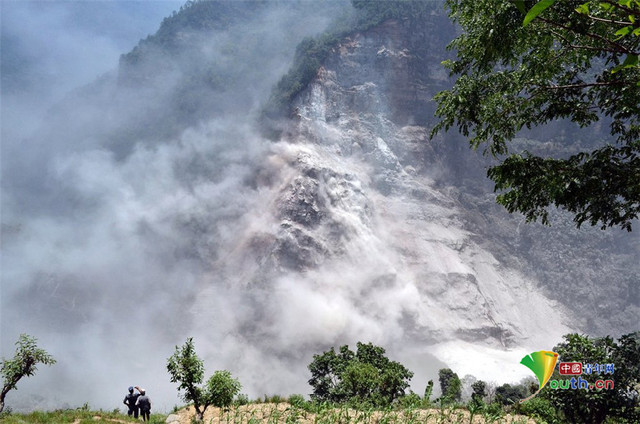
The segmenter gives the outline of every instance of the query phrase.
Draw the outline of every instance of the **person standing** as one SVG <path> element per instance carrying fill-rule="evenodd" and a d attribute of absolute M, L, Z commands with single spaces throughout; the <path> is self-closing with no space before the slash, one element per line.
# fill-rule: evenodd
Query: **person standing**
<path fill-rule="evenodd" d="M 137 398 L 136 405 L 140 408 L 140 413 L 144 421 L 148 421 L 150 419 L 150 415 L 151 403 L 150 398 L 146 394 L 145 389 L 137 387 L 136 385 L 136 389 L 140 392 L 140 396 Z"/>
<path fill-rule="evenodd" d="M 137 419 L 139 414 L 139 409 L 137 405 L 137 400 L 141 393 L 134 393 L 134 388 L 130 386 L 128 389 L 129 393 L 124 398 L 123 402 L 128 408 L 127 415 L 129 416 L 133 415 L 133 417 Z"/>

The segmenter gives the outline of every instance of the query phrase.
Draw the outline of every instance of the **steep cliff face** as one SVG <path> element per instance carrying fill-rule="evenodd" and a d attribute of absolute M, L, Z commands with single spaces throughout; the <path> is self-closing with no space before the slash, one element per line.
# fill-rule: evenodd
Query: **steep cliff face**
<path fill-rule="evenodd" d="M 518 378 L 517 363 L 525 351 L 550 345 L 577 326 L 566 308 L 546 296 L 536 279 L 524 273 L 510 247 L 484 239 L 505 221 L 519 221 L 495 208 L 481 168 L 484 161 L 455 140 L 429 139 L 429 117 L 433 115 L 432 97 L 447 81 L 433 63 L 443 56 L 443 44 L 436 39 L 439 16 L 429 26 L 418 28 L 413 22 L 392 20 L 370 31 L 353 35 L 339 43 L 307 89 L 297 99 L 295 111 L 281 140 L 271 146 L 255 180 L 260 194 L 246 218 L 252 223 L 259 214 L 261 226 L 240 229 L 230 251 L 242 253 L 242 263 L 226 260 L 216 263 L 230 288 L 244 298 L 253 298 L 250 314 L 241 315 L 230 333 L 249 342 L 260 352 L 270 351 L 269 358 L 290 358 L 301 368 L 312 352 L 337 344 L 365 340 L 382 344 L 398 356 L 417 348 L 419 358 L 430 352 L 464 374 L 468 372 L 484 378 Z M 203 291 L 195 310 L 203 314 L 221 293 L 218 286 Z M 475 368 L 469 362 L 472 353 L 483 359 L 486 369 Z M 510 359 L 496 360 L 505 351 Z"/>
<path fill-rule="evenodd" d="M 567 230 L 596 255 L 615 256 L 616 248 L 604 253 L 593 248 L 609 238 L 591 230 L 577 237 L 561 216 L 553 229 L 525 225 L 521 216 L 511 216 L 497 206 L 483 170 L 490 161 L 470 150 L 454 136 L 428 138 L 434 107 L 432 96 L 446 84 L 446 77 L 437 66 L 445 54 L 438 30 L 449 28 L 436 15 L 429 23 L 391 20 L 367 32 L 351 35 L 336 46 L 308 88 L 297 98 L 294 113 L 281 140 L 272 146 L 256 184 L 269 194 L 254 205 L 268 225 L 242 231 L 237 245 L 251 258 L 252 270 L 230 279 L 231 286 L 246 288 L 246 295 L 255 298 L 253 321 L 242 326 L 242 336 L 280 356 L 294 349 L 304 358 L 306 350 L 359 340 L 373 340 L 398 353 L 411 349 L 440 354 L 440 359 L 459 370 L 488 378 L 516 378 L 518 357 L 530 349 L 551 348 L 565 333 L 590 329 L 584 310 L 562 294 L 581 284 L 582 289 L 605 293 L 599 283 L 606 275 L 594 265 L 564 263 L 561 272 L 548 255 L 566 249 L 567 239 L 557 235 Z M 623 300 L 625 327 L 631 330 L 638 318 L 637 299 Z M 576 272 L 584 273 L 584 265 L 590 268 L 591 280 L 563 285 Z M 599 329 L 626 331 L 602 320 Z M 468 363 L 473 354 L 482 360 L 482 369 Z M 562 280 L 545 280 L 549 273 L 567 274 Z M 619 270 L 615 278 L 624 285 L 626 270 Z M 201 309 L 212 298 L 204 294 Z M 633 247 L 633 239 L 620 244 Z M 495 360 L 504 353 L 510 359 Z"/>
<path fill-rule="evenodd" d="M 443 140 L 429 142 L 427 124 L 433 110 L 432 96 L 443 86 L 442 74 L 428 72 L 438 57 L 442 57 L 441 44 L 434 42 L 437 28 L 447 28 L 434 20 L 429 27 L 418 27 L 409 21 L 388 21 L 375 29 L 346 39 L 320 70 L 318 77 L 299 100 L 295 125 L 288 141 L 301 150 L 294 168 L 299 171 L 283 194 L 285 212 L 309 205 L 315 206 L 314 220 L 298 221 L 295 214 L 285 214 L 283 230 L 290 237 L 306 232 L 305 237 L 333 247 L 332 255 L 325 255 L 326 250 L 316 250 L 315 265 L 332 267 L 322 260 L 347 262 L 351 274 L 361 273 L 361 279 L 372 281 L 372 287 L 357 295 L 361 300 L 375 296 L 379 286 L 390 292 L 410 292 L 412 301 L 399 305 L 399 312 L 385 319 L 396 320 L 406 338 L 437 342 L 458 339 L 506 348 L 521 345 L 524 340 L 558 336 L 573 324 L 562 311 L 535 289 L 535 282 L 524 276 L 518 269 L 501 264 L 492 253 L 474 240 L 476 234 L 468 230 L 468 221 L 478 218 L 456 199 L 460 192 L 443 174 L 456 174 L 448 165 L 463 162 L 468 173 L 480 176 L 481 168 L 470 154 L 458 154 Z M 329 238 L 332 229 L 343 236 L 338 240 Z M 293 261 L 306 267 L 310 262 L 302 257 Z M 385 304 L 376 312 L 384 316 Z M 363 314 L 371 313 L 370 308 L 361 308 Z M 482 230 L 491 232 L 491 223 Z M 299 195 L 301 186 L 307 198 Z"/>

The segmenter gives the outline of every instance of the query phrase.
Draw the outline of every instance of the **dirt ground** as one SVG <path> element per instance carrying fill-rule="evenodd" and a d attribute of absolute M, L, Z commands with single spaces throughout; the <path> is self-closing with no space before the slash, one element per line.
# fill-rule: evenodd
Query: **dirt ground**
<path fill-rule="evenodd" d="M 219 408 L 208 408 L 205 413 L 203 423 L 208 424 L 273 424 L 277 423 L 320 424 L 338 423 L 343 424 L 353 423 L 364 424 L 439 424 L 470 423 L 470 415 L 468 411 L 462 410 L 437 409 L 389 412 L 379 411 L 366 412 L 347 409 L 328 409 L 316 414 L 292 407 L 287 402 L 277 404 L 255 404 L 233 407 L 227 411 L 223 411 Z M 534 420 L 528 417 L 508 415 L 500 419 L 486 419 L 481 416 L 474 416 L 472 424 L 500 423 L 505 424 L 535 424 Z M 177 412 L 177 421 L 171 421 L 171 415 L 167 422 L 174 424 L 191 424 L 195 414 L 194 407 L 188 407 Z"/>

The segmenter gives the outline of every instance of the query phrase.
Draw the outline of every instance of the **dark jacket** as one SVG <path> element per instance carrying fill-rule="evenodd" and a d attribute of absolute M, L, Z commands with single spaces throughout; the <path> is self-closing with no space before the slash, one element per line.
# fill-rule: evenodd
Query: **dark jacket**
<path fill-rule="evenodd" d="M 142 410 L 145 411 L 150 411 L 151 407 L 151 403 L 150 398 L 146 395 L 140 395 L 137 399 L 136 405 Z"/>
<path fill-rule="evenodd" d="M 139 393 L 130 393 L 125 396 L 123 403 L 129 407 L 132 410 L 138 407 L 136 405 L 137 400 L 140 395 Z"/>

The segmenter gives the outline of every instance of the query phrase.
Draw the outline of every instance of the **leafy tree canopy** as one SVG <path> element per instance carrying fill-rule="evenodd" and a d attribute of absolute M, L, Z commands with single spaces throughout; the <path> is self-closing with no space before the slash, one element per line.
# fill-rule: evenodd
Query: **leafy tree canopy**
<path fill-rule="evenodd" d="M 573 213 L 577 228 L 585 222 L 605 228 L 616 225 L 629 231 L 640 210 L 640 68 L 638 61 L 640 50 L 640 0 L 604 0 L 582 2 L 547 0 L 536 2 L 521 0 L 447 0 L 450 17 L 462 27 L 463 33 L 448 45 L 457 52 L 457 59 L 443 62 L 451 74 L 457 77 L 453 88 L 437 94 L 439 121 L 432 134 L 454 127 L 469 138 L 472 148 L 482 147 L 502 161 L 488 170 L 488 175 L 495 183 L 498 200 L 509 212 L 522 212 L 528 221 L 540 220 L 548 225 L 548 207 L 555 206 Z M 600 121 L 609 127 L 610 136 L 604 136 L 599 145 L 565 158 L 541 157 L 529 152 L 510 152 L 507 145 L 522 129 L 540 126 L 562 119 L 587 127 Z"/>
<path fill-rule="evenodd" d="M 612 379 L 614 383 L 614 389 L 602 390 L 554 390 L 546 389 L 541 393 L 543 397 L 549 400 L 556 410 L 560 411 L 569 422 L 601 423 L 608 419 L 619 419 L 623 422 L 640 422 L 640 331 L 619 337 L 617 341 L 610 337 L 596 338 L 591 338 L 577 334 L 569 334 L 563 337 L 566 341 L 553 348 L 559 355 L 559 361 L 572 362 L 581 362 L 585 364 L 614 364 L 614 373 L 605 375 L 594 373 L 590 375 L 584 374 L 580 377 L 592 383 L 598 379 Z M 563 378 L 556 369 L 552 378 L 558 380 Z"/>
<path fill-rule="evenodd" d="M 405 390 L 408 386 L 413 373 L 398 362 L 389 360 L 385 355 L 385 350 L 370 343 L 366 344 L 358 342 L 356 352 L 351 351 L 347 345 L 342 346 L 337 353 L 333 348 L 319 355 L 314 355 L 314 359 L 308 367 L 312 375 L 309 383 L 313 388 L 312 398 L 319 401 L 326 401 L 340 403 L 370 404 L 376 406 L 386 406 L 405 394 Z"/>
<path fill-rule="evenodd" d="M 461 382 L 457 374 L 448 368 L 444 368 L 439 370 L 439 381 L 442 393 L 441 398 L 445 403 L 448 403 L 461 400 Z"/>
<path fill-rule="evenodd" d="M 24 377 L 29 377 L 34 375 L 37 370 L 37 364 L 41 363 L 47 365 L 55 364 L 56 360 L 43 349 L 37 347 L 37 339 L 26 334 L 21 334 L 16 344 L 16 351 L 13 359 L 2 359 L 0 370 L 0 374 L 2 377 L 2 389 L 0 392 L 0 413 L 4 408 L 4 403 L 7 393 L 11 390 L 16 389 L 17 382 Z"/>

